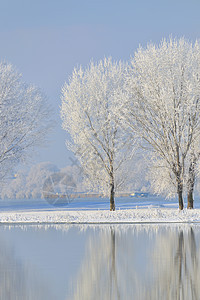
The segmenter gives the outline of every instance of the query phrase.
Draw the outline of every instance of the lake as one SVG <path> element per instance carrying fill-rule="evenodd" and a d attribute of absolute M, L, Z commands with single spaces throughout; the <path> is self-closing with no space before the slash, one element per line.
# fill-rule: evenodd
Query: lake
<path fill-rule="evenodd" d="M 167 299 L 200 299 L 200 289 L 199 285 L 200 273 L 200 225 L 190 225 L 186 224 L 172 225 L 141 224 L 131 225 L 122 224 L 122 225 L 20 225 L 0 225 L 0 299 L 4 300 L 15 299 L 25 300 L 30 299 L 38 300 L 43 299 L 69 300 L 78 299 L 82 300 L 137 299 Z"/>
<path fill-rule="evenodd" d="M 46 199 L 0 199 L 0 211 L 4 211 L 15 210 L 15 211 L 22 210 L 38 209 L 40 210 L 55 209 L 53 208 L 64 210 L 105 210 L 103 209 L 110 210 L 110 205 L 109 198 L 97 197 L 99 198 L 84 198 L 62 199 L 57 198 L 55 202 L 52 206 L 52 200 Z M 177 199 L 165 199 L 161 197 L 153 195 L 154 196 L 142 197 L 115 197 L 116 209 L 144 208 L 149 208 L 156 207 L 154 208 L 163 207 L 178 207 L 178 203 Z M 195 208 L 200 208 L 200 200 L 195 198 Z M 186 202 L 184 206 L 187 206 Z"/>

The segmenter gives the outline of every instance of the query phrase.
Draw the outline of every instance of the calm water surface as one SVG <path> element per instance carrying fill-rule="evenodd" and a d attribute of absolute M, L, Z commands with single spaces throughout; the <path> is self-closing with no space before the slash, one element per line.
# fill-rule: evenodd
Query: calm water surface
<path fill-rule="evenodd" d="M 49 225 L 4 226 L 0 226 L 0 299 L 5 300 L 25 299 L 38 300 L 42 299 L 67 300 L 79 299 L 83 300 L 138 299 L 155 299 L 200 299 L 200 289 L 199 285 L 200 275 L 200 225 L 139 225 L 103 225 L 93 226 Z"/>

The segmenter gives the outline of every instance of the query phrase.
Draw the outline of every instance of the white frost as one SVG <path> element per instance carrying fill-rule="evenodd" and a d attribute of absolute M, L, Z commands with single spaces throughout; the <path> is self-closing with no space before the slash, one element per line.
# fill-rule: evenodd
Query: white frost
<path fill-rule="evenodd" d="M 86 224 L 126 223 L 161 223 L 200 222 L 200 209 L 188 210 L 187 209 L 180 211 L 176 208 L 151 208 L 147 209 L 139 208 L 141 209 L 116 210 L 115 212 L 111 212 L 107 210 L 87 210 L 83 211 L 77 210 L 71 211 L 66 209 L 64 210 L 55 209 L 41 210 L 30 210 L 12 211 L 0 212 L 0 223 L 36 223 L 34 224 L 43 223 L 51 223 Z"/>

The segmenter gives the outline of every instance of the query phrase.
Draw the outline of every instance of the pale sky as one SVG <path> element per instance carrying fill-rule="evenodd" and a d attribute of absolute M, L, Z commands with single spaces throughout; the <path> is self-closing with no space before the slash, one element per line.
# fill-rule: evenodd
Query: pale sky
<path fill-rule="evenodd" d="M 65 145 L 66 133 L 61 129 L 59 112 L 61 88 L 72 72 L 74 67 L 79 65 L 86 66 L 92 58 L 95 61 L 110 55 L 115 59 L 128 60 L 140 44 L 144 46 L 151 41 L 157 43 L 164 37 L 171 35 L 175 37 L 183 36 L 192 41 L 200 38 L 200 0 L 91 0 L 0 0 L 0 59 L 12 63 L 23 76 L 24 81 L 35 84 L 44 91 L 55 112 L 55 116 L 58 121 L 54 134 L 50 136 L 51 142 L 48 147 L 39 151 L 39 155 L 35 161 L 50 161 L 59 167 L 63 167 L 71 163 L 69 157 L 74 157 L 67 149 Z"/>

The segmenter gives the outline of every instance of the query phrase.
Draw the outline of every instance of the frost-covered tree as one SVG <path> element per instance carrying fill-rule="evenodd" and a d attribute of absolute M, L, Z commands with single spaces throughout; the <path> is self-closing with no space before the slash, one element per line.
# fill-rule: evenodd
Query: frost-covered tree
<path fill-rule="evenodd" d="M 46 179 L 51 175 L 59 171 L 59 170 L 56 165 L 53 164 L 49 162 L 41 162 L 41 163 L 34 165 L 33 165 L 28 174 L 28 176 L 26 176 L 26 184 L 23 189 L 26 196 L 26 198 L 38 198 L 38 199 L 43 197 L 43 186 Z"/>
<path fill-rule="evenodd" d="M 44 95 L 40 91 L 39 89 L 31 85 L 25 84 L 22 80 L 21 74 L 19 74 L 11 64 L 4 63 L 0 63 L 0 179 L 6 176 L 20 160 L 24 159 L 28 155 L 29 155 L 34 146 L 39 145 L 43 142 L 46 132 L 50 125 L 49 118 L 49 109 Z"/>
<path fill-rule="evenodd" d="M 82 192 L 80 191 L 85 191 L 84 187 L 82 184 L 82 179 L 80 174 L 80 170 L 75 166 L 67 166 L 61 170 L 55 165 L 49 162 L 42 162 L 32 166 L 30 169 L 24 169 L 17 171 L 14 177 L 10 181 L 6 181 L 1 190 L 0 194 L 0 198 L 7 199 L 20 199 L 31 198 L 35 199 L 48 198 L 48 194 L 53 196 L 50 200 L 55 201 L 54 196 L 58 193 L 59 195 L 66 194 L 64 195 L 70 194 L 75 191 Z"/>
<path fill-rule="evenodd" d="M 188 194 L 188 207 L 193 208 L 193 191 L 196 169 L 195 167 L 200 155 L 200 84 L 200 45 L 197 41 L 193 44 L 182 38 L 178 40 L 170 38 L 168 41 L 164 40 L 157 46 L 153 44 L 149 44 L 146 49 L 140 47 L 131 61 L 130 75 L 128 82 L 128 87 L 130 94 L 128 109 L 126 115 L 126 119 L 132 129 L 140 135 L 153 152 L 153 163 L 157 173 L 163 177 L 162 183 L 162 189 L 172 192 L 175 185 L 179 201 L 179 208 L 183 210 L 183 199 L 184 183 L 187 182 Z"/>
<path fill-rule="evenodd" d="M 74 70 L 69 82 L 65 84 L 62 90 L 62 98 L 61 115 L 63 123 L 63 128 L 71 135 L 71 142 L 67 141 L 67 146 L 73 151 L 78 158 L 90 184 L 101 192 L 110 195 L 110 210 L 115 210 L 114 194 L 117 188 L 124 183 L 125 175 L 125 165 L 128 159 L 128 142 L 126 132 L 122 129 L 119 114 L 120 105 L 121 101 L 124 96 L 124 85 L 126 69 L 126 65 L 121 62 L 113 62 L 111 58 L 106 58 L 98 63 L 91 62 L 89 66 L 84 70 L 82 68 Z"/>

